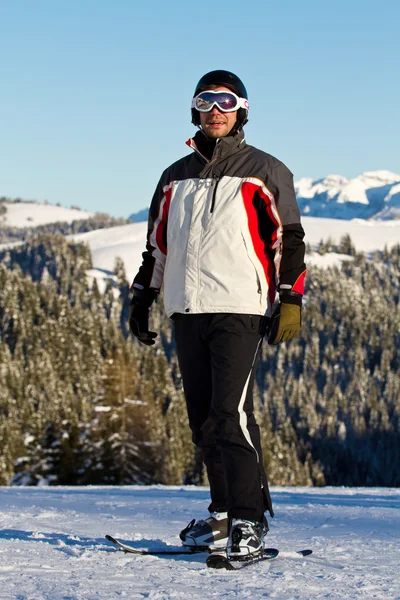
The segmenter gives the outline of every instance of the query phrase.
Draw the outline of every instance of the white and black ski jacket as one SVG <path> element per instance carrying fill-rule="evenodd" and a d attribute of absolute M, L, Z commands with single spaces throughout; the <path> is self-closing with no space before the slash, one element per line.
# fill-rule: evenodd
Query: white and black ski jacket
<path fill-rule="evenodd" d="M 175 313 L 232 313 L 269 314 L 277 291 L 289 290 L 303 294 L 305 273 L 303 231 L 293 185 L 293 176 L 284 164 L 272 156 L 246 144 L 243 133 L 221 138 L 211 144 L 200 130 L 187 144 L 195 151 L 179 160 L 164 171 L 153 197 L 149 214 L 147 248 L 143 255 L 143 262 L 133 283 L 132 288 L 159 290 L 164 283 L 164 303 L 168 317 Z"/>

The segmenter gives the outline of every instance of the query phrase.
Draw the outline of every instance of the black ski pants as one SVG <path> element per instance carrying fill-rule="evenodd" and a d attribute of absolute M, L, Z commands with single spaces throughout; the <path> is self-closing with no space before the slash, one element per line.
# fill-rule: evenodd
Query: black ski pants
<path fill-rule="evenodd" d="M 229 518 L 240 518 L 257 521 L 262 519 L 266 508 L 273 515 L 266 473 L 263 466 L 259 429 L 254 416 L 252 391 L 262 338 L 261 327 L 262 317 L 257 315 L 224 313 L 188 315 L 177 313 L 172 316 L 175 326 L 175 337 L 179 364 L 182 377 L 192 438 L 195 445 L 201 448 L 210 484 L 211 503 L 209 507 L 210 512 L 227 510 Z"/>

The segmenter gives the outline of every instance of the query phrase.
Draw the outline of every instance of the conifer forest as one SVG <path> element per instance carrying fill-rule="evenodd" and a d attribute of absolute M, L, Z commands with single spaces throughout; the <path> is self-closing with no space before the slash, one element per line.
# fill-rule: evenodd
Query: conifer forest
<path fill-rule="evenodd" d="M 202 463 L 192 444 L 171 326 L 160 301 L 151 309 L 152 330 L 159 333 L 155 347 L 143 347 L 128 334 L 129 286 L 122 261 L 118 260 L 104 294 L 85 274 L 92 267 L 89 247 L 67 241 L 63 235 L 43 232 L 28 239 L 24 244 L 0 252 L 0 485 L 151 484 L 207 484 Z M 273 348 L 264 341 L 255 386 L 255 401 L 267 470 L 272 485 L 400 486 L 400 246 L 369 256 L 355 253 L 350 239 L 342 239 L 340 250 L 350 256 L 340 267 L 308 268 L 301 337 Z M 325 253 L 328 245 L 320 244 L 319 253 Z"/>

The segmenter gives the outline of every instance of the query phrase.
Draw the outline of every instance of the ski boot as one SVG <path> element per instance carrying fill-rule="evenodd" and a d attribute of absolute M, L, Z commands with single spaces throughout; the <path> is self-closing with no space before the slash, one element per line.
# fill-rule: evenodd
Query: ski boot
<path fill-rule="evenodd" d="M 265 516 L 262 522 L 256 522 L 243 519 L 232 519 L 231 528 L 227 545 L 227 558 L 230 560 L 236 560 L 243 561 L 252 560 L 263 555 L 264 549 L 264 538 L 268 531 L 268 525 Z"/>
<path fill-rule="evenodd" d="M 208 518 L 196 522 L 194 519 L 180 533 L 180 538 L 183 544 L 194 551 L 199 551 L 210 550 L 216 548 L 225 548 L 228 540 L 228 519 L 227 512 L 212 512 Z"/>

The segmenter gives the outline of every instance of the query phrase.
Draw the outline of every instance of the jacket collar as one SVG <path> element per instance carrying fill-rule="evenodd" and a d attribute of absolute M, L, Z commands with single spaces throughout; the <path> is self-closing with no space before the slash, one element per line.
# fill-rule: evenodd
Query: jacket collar
<path fill-rule="evenodd" d="M 207 137 L 202 130 L 199 130 L 194 137 L 189 139 L 186 144 L 201 156 L 205 160 L 208 162 L 215 159 L 219 160 L 230 154 L 238 149 L 245 146 L 245 140 L 243 130 L 234 134 L 233 136 L 227 136 L 214 140 Z"/>

